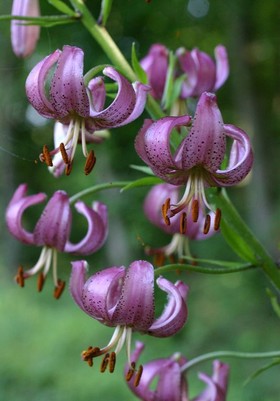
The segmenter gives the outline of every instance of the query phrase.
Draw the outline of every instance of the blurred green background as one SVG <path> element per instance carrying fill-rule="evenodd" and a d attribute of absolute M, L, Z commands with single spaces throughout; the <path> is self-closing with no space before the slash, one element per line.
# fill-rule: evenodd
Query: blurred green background
<path fill-rule="evenodd" d="M 55 179 L 48 173 L 45 165 L 34 163 L 44 143 L 52 145 L 52 122 L 40 122 L 35 126 L 31 123 L 29 106 L 25 96 L 24 83 L 28 72 L 41 58 L 65 44 L 81 46 L 85 52 L 85 71 L 94 66 L 108 61 L 99 48 L 79 23 L 42 30 L 36 53 L 24 61 L 16 59 L 10 48 L 9 22 L 1 21 L 0 28 L 0 214 L 0 314 L 1 318 L 0 343 L 0 399 L 16 401 L 55 401 L 100 400 L 108 401 L 134 399 L 123 381 L 122 372 L 125 356 L 123 352 L 119 357 L 115 374 L 99 374 L 98 366 L 90 368 L 79 359 L 81 351 L 91 345 L 105 346 L 112 333 L 111 329 L 101 326 L 80 311 L 73 302 L 67 289 L 59 301 L 53 300 L 51 276 L 42 294 L 37 294 L 35 280 L 28 280 L 24 289 L 17 287 L 12 279 L 20 262 L 26 269 L 35 263 L 39 255 L 39 249 L 21 245 L 6 232 L 4 215 L 6 206 L 16 187 L 23 182 L 27 182 L 30 194 L 42 191 L 50 195 L 57 189 L 64 189 L 72 195 L 88 186 L 107 181 L 138 178 L 140 174 L 128 168 L 129 164 L 142 164 L 134 150 L 134 138 L 142 123 L 142 118 L 127 127 L 112 130 L 110 140 L 96 147 L 97 165 L 90 176 L 83 176 L 83 158 L 78 149 L 72 176 Z M 280 65 L 279 31 L 280 11 L 278 1 L 244 0 L 177 0 L 171 1 L 115 0 L 108 24 L 109 31 L 125 55 L 129 60 L 132 42 L 136 42 L 139 58 L 144 56 L 152 43 L 160 42 L 173 50 L 183 46 L 189 49 L 196 47 L 212 55 L 215 45 L 222 43 L 228 48 L 231 72 L 228 80 L 218 94 L 218 100 L 225 122 L 240 126 L 251 136 L 255 152 L 254 170 L 247 185 L 228 191 L 241 214 L 276 259 L 279 257 L 280 213 L 279 169 L 280 119 L 279 69 Z M 189 321 L 184 330 L 173 338 L 162 340 L 135 335 L 135 339 L 143 339 L 147 345 L 142 361 L 164 356 L 179 350 L 188 358 L 212 351 L 223 349 L 255 352 L 276 350 L 279 346 L 279 322 L 272 310 L 264 290 L 270 285 L 260 271 L 252 271 L 241 274 L 208 277 L 202 274 L 185 273 L 180 276 L 190 285 L 189 308 Z M 114 265 L 128 265 L 137 258 L 145 258 L 142 243 L 158 246 L 166 244 L 170 239 L 149 224 L 142 214 L 142 203 L 148 189 L 142 188 L 121 194 L 116 190 L 105 191 L 95 197 L 109 204 L 110 232 L 106 245 L 102 250 L 88 258 L 91 271 Z M 268 361 L 226 360 L 231 366 L 231 378 L 227 401 L 279 401 L 279 367 L 272 368 L 247 385 L 243 385 L 248 376 Z M 192 252 L 199 257 L 232 260 L 236 258 L 220 236 L 191 245 Z M 202 388 L 197 376 L 197 370 L 211 373 L 211 363 L 207 362 L 192 370 L 188 376 L 191 395 L 195 395 Z M 70 271 L 70 257 L 59 254 L 59 275 L 67 281 Z M 75 214 L 73 240 L 81 237 L 85 229 Z M 94 0 L 86 2 L 95 16 L 99 16 L 100 2 Z M 0 14 L 10 13 L 11 1 L 3 0 L 0 6 Z M 57 13 L 46 1 L 41 1 L 42 14 Z M 42 209 L 38 207 L 27 216 L 35 221 Z M 90 196 L 83 200 L 90 203 L 94 198 Z M 170 279 L 178 279 L 169 274 Z"/>

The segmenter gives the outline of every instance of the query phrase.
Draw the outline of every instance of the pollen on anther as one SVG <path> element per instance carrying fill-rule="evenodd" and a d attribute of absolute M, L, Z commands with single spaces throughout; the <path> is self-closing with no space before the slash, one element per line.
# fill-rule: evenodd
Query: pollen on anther
<path fill-rule="evenodd" d="M 59 279 L 58 280 L 57 285 L 54 290 L 54 294 L 53 294 L 55 299 L 59 299 L 65 287 L 65 281 L 63 281 Z"/>
<path fill-rule="evenodd" d="M 137 370 L 136 375 L 134 379 L 134 383 L 133 383 L 136 388 L 139 385 L 140 381 L 143 371 L 143 367 L 144 366 L 140 365 Z"/>
<path fill-rule="evenodd" d="M 185 234 L 187 229 L 187 223 L 186 212 L 183 212 L 180 216 L 180 232 L 181 234 Z"/>
<path fill-rule="evenodd" d="M 131 366 L 127 372 L 125 377 L 127 382 L 129 382 L 133 376 L 135 371 L 135 362 L 133 362 L 132 361 Z"/>
<path fill-rule="evenodd" d="M 72 170 L 73 162 L 73 161 L 69 163 L 68 163 L 65 168 L 65 175 L 69 176 Z"/>
<path fill-rule="evenodd" d="M 68 165 L 70 161 L 69 160 L 68 154 L 67 154 L 64 143 L 61 143 L 59 146 L 60 152 L 63 160 L 66 165 Z"/>
<path fill-rule="evenodd" d="M 214 226 L 214 230 L 217 231 L 219 229 L 221 220 L 221 209 L 218 208 L 215 213 Z"/>
<path fill-rule="evenodd" d="M 109 372 L 112 373 L 114 372 L 116 361 L 116 354 L 115 352 L 111 352 L 110 354 L 109 361 Z"/>
<path fill-rule="evenodd" d="M 43 288 L 45 280 L 45 277 L 42 271 L 38 276 L 37 282 L 37 286 L 38 292 L 41 292 Z"/>
<path fill-rule="evenodd" d="M 100 366 L 100 372 L 103 373 L 104 373 L 107 368 L 109 362 L 110 356 L 110 354 L 108 353 L 106 353 L 103 358 Z"/>
<path fill-rule="evenodd" d="M 49 149 L 48 149 L 47 145 L 44 145 L 43 148 L 41 158 L 40 157 L 41 161 L 42 161 L 46 163 L 46 165 L 50 167 L 53 166 L 52 160 Z"/>
<path fill-rule="evenodd" d="M 191 209 L 191 213 L 193 222 L 197 222 L 199 217 L 199 203 L 197 199 L 194 199 L 192 202 Z"/>
<path fill-rule="evenodd" d="M 207 214 L 205 218 L 205 220 L 203 232 L 206 235 L 209 231 L 211 223 L 211 218 L 209 214 Z"/>
<path fill-rule="evenodd" d="M 96 158 L 93 151 L 94 150 L 90 150 L 90 151 L 87 157 L 84 169 L 85 175 L 89 175 L 95 165 L 96 161 Z"/>
<path fill-rule="evenodd" d="M 15 279 L 17 283 L 20 287 L 24 287 L 25 282 L 24 273 L 23 267 L 20 265 L 18 269 L 17 275 L 16 275 Z"/>
<path fill-rule="evenodd" d="M 170 219 L 167 215 L 168 212 L 170 208 L 170 198 L 167 198 L 165 202 L 162 206 L 161 212 L 162 210 L 162 216 L 165 222 L 165 224 L 169 226 L 170 224 Z"/>

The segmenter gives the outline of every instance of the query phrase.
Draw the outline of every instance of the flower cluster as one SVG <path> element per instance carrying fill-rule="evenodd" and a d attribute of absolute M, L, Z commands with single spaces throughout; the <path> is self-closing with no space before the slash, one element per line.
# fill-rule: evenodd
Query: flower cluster
<path fill-rule="evenodd" d="M 208 189 L 227 187 L 239 184 L 250 172 L 253 162 L 253 153 L 248 135 L 241 129 L 233 125 L 224 123 L 215 92 L 224 84 L 229 74 L 227 51 L 221 44 L 215 48 L 215 61 L 207 54 L 197 49 L 188 51 L 180 47 L 175 53 L 176 61 L 171 72 L 168 48 L 160 44 L 154 44 L 140 63 L 147 76 L 148 85 L 137 81 L 132 83 L 119 70 L 109 65 L 93 68 L 84 75 L 84 53 L 81 48 L 67 45 L 54 51 L 36 64 L 26 79 L 26 95 L 33 108 L 43 117 L 54 121 L 54 147 L 51 151 L 45 143 L 40 158 L 56 177 L 71 172 L 77 146 L 80 142 L 85 160 L 84 172 L 87 176 L 95 167 L 96 157 L 93 149 L 88 150 L 89 144 L 103 142 L 104 131 L 126 125 L 137 119 L 144 110 L 149 93 L 155 99 L 161 101 L 166 91 L 170 71 L 180 84 L 176 99 L 187 104 L 187 99 L 191 97 L 197 100 L 195 113 L 172 113 L 156 120 L 146 119 L 140 131 L 134 136 L 136 152 L 152 173 L 163 182 L 150 189 L 144 201 L 144 212 L 149 221 L 172 237 L 171 243 L 161 248 L 146 248 L 146 255 L 156 255 L 156 265 L 162 265 L 166 258 L 180 262 L 190 255 L 188 240 L 205 240 L 219 231 L 223 211 L 213 206 L 208 195 Z M 32 206 L 43 203 L 47 197 L 45 192 L 27 196 L 28 184 L 21 184 L 16 190 L 6 209 L 6 222 L 9 232 L 18 240 L 25 244 L 40 247 L 41 252 L 37 262 L 29 270 L 19 266 L 16 281 L 22 288 L 27 278 L 38 274 L 37 291 L 42 290 L 47 275 L 52 266 L 55 298 L 60 298 L 66 282 L 58 277 L 57 253 L 66 253 L 80 258 L 71 262 L 70 293 L 78 307 L 96 321 L 114 329 L 110 341 L 104 347 L 92 346 L 82 352 L 82 359 L 93 367 L 95 357 L 102 357 L 100 371 L 114 371 L 117 355 L 125 345 L 127 353 L 125 377 L 132 392 L 143 401 L 175 401 L 190 400 L 186 372 L 186 358 L 177 353 L 167 358 L 157 359 L 144 364 L 138 363 L 144 344 L 137 342 L 135 350 L 131 352 L 132 334 L 136 332 L 159 338 L 176 335 L 185 325 L 188 317 L 187 295 L 189 286 L 181 280 L 174 283 L 157 272 L 148 260 L 135 260 L 127 266 L 109 266 L 88 276 L 88 262 L 83 258 L 94 253 L 105 244 L 108 234 L 108 213 L 106 204 L 96 201 L 89 206 L 80 200 L 74 202 L 83 192 L 71 198 L 64 190 L 58 190 L 50 197 L 32 231 L 24 227 L 24 213 Z M 198 375 L 207 388 L 192 401 L 224 401 L 226 397 L 229 367 L 215 359 L 211 377 L 203 373 Z M 34 25 L 26 26 L 13 20 L 11 29 L 13 48 L 17 55 L 24 57 L 33 53 L 40 29 Z M 78 243 L 71 242 L 73 202 L 75 209 L 87 220 L 88 230 Z M 12 14 L 21 17 L 39 16 L 38 1 L 21 1 L 14 1 Z M 167 294 L 165 306 L 160 305 L 155 293 L 155 287 Z M 163 311 L 156 317 L 156 304 Z M 150 386 L 158 378 L 156 386 Z"/>

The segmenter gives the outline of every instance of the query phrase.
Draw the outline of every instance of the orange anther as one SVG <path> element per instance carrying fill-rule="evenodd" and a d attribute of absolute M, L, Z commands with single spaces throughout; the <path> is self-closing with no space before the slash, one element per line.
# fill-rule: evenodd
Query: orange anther
<path fill-rule="evenodd" d="M 59 299 L 65 287 L 65 281 L 63 281 L 59 279 L 58 278 L 57 285 L 54 290 L 54 294 L 53 294 L 55 299 Z"/>
<path fill-rule="evenodd" d="M 22 266 L 21 265 L 18 267 L 18 271 L 16 276 L 15 279 L 17 283 L 20 287 L 24 287 L 25 282 L 24 271 Z"/>
<path fill-rule="evenodd" d="M 64 143 L 61 143 L 59 146 L 60 152 L 63 160 L 66 165 L 70 164 L 69 163 L 69 158 L 67 153 L 65 147 Z"/>
<path fill-rule="evenodd" d="M 217 231 L 219 229 L 221 220 L 221 209 L 218 208 L 215 213 L 214 226 L 214 230 Z"/>
<path fill-rule="evenodd" d="M 96 158 L 94 154 L 93 150 L 90 150 L 89 154 L 88 154 L 84 168 L 85 175 L 89 175 L 92 170 L 96 162 Z"/>
<path fill-rule="evenodd" d="M 73 162 L 73 161 L 69 163 L 68 163 L 65 168 L 65 175 L 69 176 L 72 170 Z"/>
<path fill-rule="evenodd" d="M 114 370 L 116 362 L 116 354 L 115 352 L 111 352 L 109 359 L 109 372 L 112 373 L 114 372 Z"/>
<path fill-rule="evenodd" d="M 183 212 L 180 216 L 180 234 L 185 234 L 187 229 L 187 223 L 186 212 Z"/>
<path fill-rule="evenodd" d="M 197 199 L 193 199 L 191 207 L 191 213 L 193 222 L 197 222 L 199 217 L 199 203 Z"/>
<path fill-rule="evenodd" d="M 104 373 L 108 365 L 110 357 L 110 354 L 108 353 L 106 353 L 103 358 L 100 366 L 100 372 L 103 373 Z"/>
<path fill-rule="evenodd" d="M 211 223 L 211 218 L 209 214 L 207 214 L 205 218 L 205 220 L 203 232 L 205 234 L 207 234 L 209 231 Z"/>
<path fill-rule="evenodd" d="M 134 379 L 134 383 L 133 383 L 136 388 L 139 385 L 140 381 L 143 371 L 143 367 L 144 366 L 140 365 L 137 370 L 137 371 L 136 375 Z"/>
<path fill-rule="evenodd" d="M 47 146 L 48 145 L 44 145 L 43 147 L 42 154 L 40 160 L 41 158 L 41 161 L 45 162 L 47 166 L 53 166 L 51 155 Z"/>
<path fill-rule="evenodd" d="M 42 272 L 38 275 L 37 286 L 38 292 L 41 292 L 43 288 L 45 280 L 45 277 L 43 273 Z"/>
<path fill-rule="evenodd" d="M 127 372 L 125 377 L 127 382 L 129 382 L 133 376 L 135 371 L 135 362 L 133 362 L 132 361 L 131 366 Z"/>

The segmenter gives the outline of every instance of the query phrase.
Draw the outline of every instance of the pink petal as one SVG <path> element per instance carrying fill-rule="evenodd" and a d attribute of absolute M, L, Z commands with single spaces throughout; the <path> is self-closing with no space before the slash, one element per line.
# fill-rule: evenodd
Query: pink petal
<path fill-rule="evenodd" d="M 62 252 L 64 250 L 66 242 L 69 237 L 71 227 L 72 217 L 68 195 L 63 191 L 56 191 L 48 202 L 39 219 L 34 230 L 34 241 L 36 245 L 46 245 L 50 247 L 53 247 Z"/>
<path fill-rule="evenodd" d="M 71 262 L 72 267 L 72 271 L 71 273 L 69 286 L 70 292 L 74 300 L 81 309 L 85 311 L 85 310 L 82 299 L 83 289 L 84 285 L 86 281 L 86 274 L 88 266 L 86 261 L 83 260 L 79 261 Z"/>
<path fill-rule="evenodd" d="M 131 326 L 136 330 L 145 331 L 150 327 L 154 319 L 154 270 L 152 265 L 148 262 L 139 260 L 132 263 L 131 264 L 126 271 L 120 297 L 111 319 L 114 324 Z"/>
<path fill-rule="evenodd" d="M 27 190 L 28 188 L 26 184 L 21 184 L 17 189 L 14 194 L 7 207 L 6 212 L 6 222 L 8 229 L 13 236 L 19 240 L 24 243 L 30 244 L 34 244 L 34 235 L 24 229 L 22 222 L 22 217 L 24 212 L 27 208 L 31 206 L 42 202 L 46 199 L 46 195 L 43 193 L 39 193 L 35 195 L 26 196 Z"/>
<path fill-rule="evenodd" d="M 227 51 L 225 47 L 221 45 L 218 45 L 215 49 L 216 69 L 216 80 L 214 88 L 214 91 L 218 90 L 224 83 L 227 79 L 229 75 L 229 65 Z"/>
<path fill-rule="evenodd" d="M 224 125 L 225 130 L 226 134 L 237 143 L 233 142 L 228 168 L 224 170 L 217 170 L 212 176 L 212 178 L 217 185 L 222 186 L 230 186 L 235 185 L 241 182 L 251 170 L 253 163 L 253 154 L 251 146 L 249 137 L 244 131 L 239 128 L 232 125 Z"/>
<path fill-rule="evenodd" d="M 101 248 L 105 241 L 107 237 L 108 232 L 107 225 L 108 227 L 107 216 L 107 207 L 99 202 L 93 205 L 93 208 L 88 207 L 84 202 L 79 201 L 75 203 L 75 207 L 79 213 L 83 214 L 86 218 L 88 222 L 88 230 L 84 238 L 77 244 L 73 244 L 69 241 L 67 241 L 64 251 L 70 253 L 75 253 L 81 255 L 87 255 L 91 254 Z"/>
<path fill-rule="evenodd" d="M 184 325 L 187 319 L 188 312 L 186 302 L 185 300 L 187 295 L 188 288 L 183 282 L 179 281 L 175 285 L 169 281 L 162 277 L 158 277 L 157 282 L 158 286 L 164 291 L 168 293 L 168 301 L 162 314 L 153 324 L 149 329 L 149 333 L 157 337 L 165 337 L 173 335 L 177 333 Z"/>
<path fill-rule="evenodd" d="M 90 112 L 89 107 L 89 101 L 84 83 L 83 74 L 83 64 L 84 54 L 81 48 L 70 46 L 64 46 L 61 54 L 58 60 L 57 66 L 51 82 L 50 95 L 51 102 L 57 115 L 60 120 L 72 113 L 76 114 L 82 117 L 88 117 Z"/>

